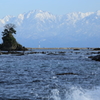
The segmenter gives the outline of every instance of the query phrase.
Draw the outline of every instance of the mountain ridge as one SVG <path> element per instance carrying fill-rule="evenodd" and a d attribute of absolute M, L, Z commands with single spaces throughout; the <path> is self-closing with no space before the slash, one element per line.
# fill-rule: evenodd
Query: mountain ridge
<path fill-rule="evenodd" d="M 100 10 L 99 10 L 95 12 L 89 12 L 85 13 L 79 12 L 70 13 L 62 15 L 55 15 L 46 11 L 38 10 L 33 10 L 35 11 L 30 11 L 26 13 L 20 14 L 16 17 L 17 16 L 7 16 L 1 19 L 0 20 L 0 30 L 2 33 L 3 27 L 4 25 L 8 23 L 12 23 L 16 25 L 17 26 L 16 31 L 17 29 L 17 33 L 15 36 L 20 43 L 28 47 L 39 47 L 37 46 L 46 47 L 97 47 L 99 46 L 100 38 L 100 29 L 99 31 L 100 25 Z"/>

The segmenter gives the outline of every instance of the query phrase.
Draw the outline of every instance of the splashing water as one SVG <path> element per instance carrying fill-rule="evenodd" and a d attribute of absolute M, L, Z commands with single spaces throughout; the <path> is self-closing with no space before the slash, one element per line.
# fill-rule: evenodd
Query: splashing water
<path fill-rule="evenodd" d="M 55 100 L 61 100 L 59 94 L 59 90 L 55 89 L 53 90 L 52 91 L 52 95 L 53 93 L 52 98 Z"/>
<path fill-rule="evenodd" d="M 66 91 L 65 98 L 63 99 L 60 97 L 60 94 L 58 89 L 56 89 L 52 90 L 52 97 L 54 100 L 100 100 L 100 87 L 99 87 L 95 89 L 89 90 L 85 90 L 81 88 L 73 87 L 68 91 Z"/>

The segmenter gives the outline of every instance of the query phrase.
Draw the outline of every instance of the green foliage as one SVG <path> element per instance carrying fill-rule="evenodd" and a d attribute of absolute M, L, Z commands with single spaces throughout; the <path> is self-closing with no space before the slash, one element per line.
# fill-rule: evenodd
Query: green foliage
<path fill-rule="evenodd" d="M 11 33 L 7 34 L 6 36 L 2 37 L 3 41 L 3 43 L 6 47 L 11 46 L 9 47 L 17 45 L 17 41 L 16 40 Z"/>
<path fill-rule="evenodd" d="M 13 35 L 12 36 L 13 33 L 16 34 L 16 30 L 15 29 L 14 30 L 15 26 L 14 24 L 7 24 L 3 27 L 5 28 L 3 32 L 2 31 L 3 35 L 2 33 L 3 37 L 2 38 L 3 42 L 4 43 L 0 44 L 0 49 L 3 50 L 7 51 L 16 50 L 27 50 L 27 49 L 18 43 L 17 42 Z"/>
<path fill-rule="evenodd" d="M 2 31 L 3 35 L 2 33 L 3 37 L 4 37 L 11 33 L 12 35 L 13 33 L 16 34 L 16 30 L 15 29 L 14 30 L 15 26 L 14 24 L 7 24 L 3 27 L 5 28 L 3 32 Z"/>

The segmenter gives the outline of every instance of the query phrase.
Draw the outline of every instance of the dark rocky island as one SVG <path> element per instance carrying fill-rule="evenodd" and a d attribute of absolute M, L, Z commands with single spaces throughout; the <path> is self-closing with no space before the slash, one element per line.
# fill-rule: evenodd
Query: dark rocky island
<path fill-rule="evenodd" d="M 3 43 L 1 44 L 0 45 L 0 50 L 3 51 L 24 51 L 28 49 L 22 46 L 22 45 L 17 42 L 13 35 L 13 33 L 16 34 L 16 30 L 15 29 L 14 30 L 15 26 L 14 24 L 8 24 L 4 26 L 5 28 L 3 32 L 2 31 L 3 35 L 2 33 L 3 38 L 2 36 Z"/>

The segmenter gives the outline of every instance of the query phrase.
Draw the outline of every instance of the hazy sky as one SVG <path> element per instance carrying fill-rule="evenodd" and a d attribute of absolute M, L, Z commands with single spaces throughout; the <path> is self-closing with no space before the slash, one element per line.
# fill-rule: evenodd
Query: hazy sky
<path fill-rule="evenodd" d="M 94 12 L 98 10 L 100 10 L 100 0 L 0 0 L 0 18 L 2 18 L 7 15 L 12 15 L 17 16 L 18 14 L 27 12 L 33 10 L 40 10 L 47 11 L 53 14 L 59 15 L 68 13 L 73 12 Z"/>

